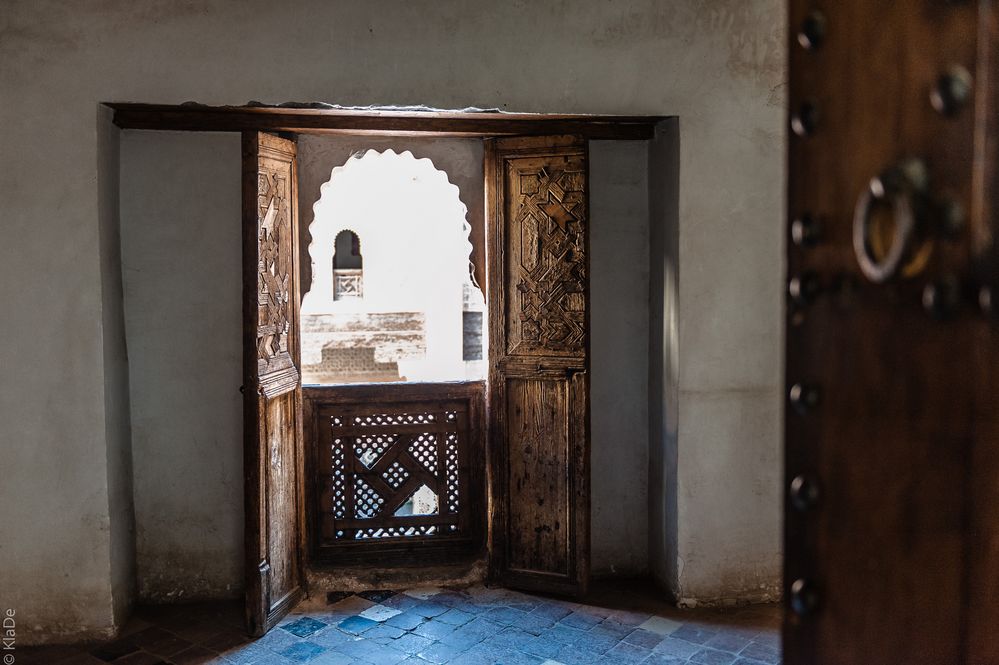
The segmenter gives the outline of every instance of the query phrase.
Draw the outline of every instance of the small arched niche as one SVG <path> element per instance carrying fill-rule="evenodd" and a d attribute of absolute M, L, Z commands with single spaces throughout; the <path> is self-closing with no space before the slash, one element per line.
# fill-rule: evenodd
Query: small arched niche
<path fill-rule="evenodd" d="M 363 260 L 360 251 L 360 240 L 356 233 L 350 230 L 343 230 L 337 234 L 334 244 L 333 269 L 362 269 Z"/>
<path fill-rule="evenodd" d="M 470 228 L 458 188 L 428 158 L 417 158 L 410 152 L 369 150 L 352 156 L 346 163 L 332 169 L 329 180 L 321 186 L 309 231 L 311 236 L 312 284 L 302 303 L 302 349 L 303 377 L 307 383 L 331 384 L 376 381 L 441 381 L 485 378 L 485 304 L 482 291 L 472 276 Z"/>
<path fill-rule="evenodd" d="M 357 234 L 350 230 L 342 230 L 336 236 L 334 242 L 334 253 L 332 259 L 333 289 L 333 300 L 338 301 L 353 299 L 363 298 L 363 262 L 360 250 L 360 240 Z"/>

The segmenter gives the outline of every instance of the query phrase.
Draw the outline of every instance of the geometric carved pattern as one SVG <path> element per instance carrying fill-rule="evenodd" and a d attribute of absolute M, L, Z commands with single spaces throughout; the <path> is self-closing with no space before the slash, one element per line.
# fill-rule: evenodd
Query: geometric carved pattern
<path fill-rule="evenodd" d="M 582 353 L 585 348 L 585 294 L 587 281 L 585 172 L 581 156 L 570 155 L 557 169 L 549 165 L 539 165 L 534 159 L 511 159 L 507 161 L 507 186 L 511 195 L 508 222 L 508 290 L 510 301 L 507 323 L 508 354 L 543 351 L 561 355 Z"/>
<path fill-rule="evenodd" d="M 333 514 L 336 519 L 343 519 L 346 515 L 346 493 L 344 489 L 345 472 L 344 467 L 345 458 L 342 439 L 336 438 L 333 443 L 332 450 L 332 468 L 331 470 L 335 489 L 333 495 Z"/>
<path fill-rule="evenodd" d="M 436 442 L 434 436 L 430 434 L 420 434 L 413 442 L 410 447 L 410 451 L 414 458 L 423 464 L 430 473 L 436 474 L 438 454 Z"/>
<path fill-rule="evenodd" d="M 469 439 L 468 425 L 460 402 L 430 402 L 428 408 L 412 409 L 412 403 L 397 406 L 380 399 L 378 404 L 368 407 L 358 404 L 340 408 L 330 404 L 325 421 L 332 434 L 329 504 L 322 508 L 323 519 L 332 520 L 323 531 L 335 539 L 356 540 L 451 536 L 459 535 L 461 520 L 459 509 L 462 505 L 459 482 L 464 446 Z M 437 509 L 431 510 L 419 505 L 413 495 L 424 486 L 436 496 Z"/>
<path fill-rule="evenodd" d="M 354 448 L 357 459 L 363 463 L 367 468 L 372 468 L 377 461 L 388 447 L 395 442 L 395 437 L 380 435 L 365 435 L 355 437 L 355 443 Z"/>
<path fill-rule="evenodd" d="M 433 423 L 435 419 L 435 414 L 422 412 L 423 413 L 400 413 L 396 414 L 388 413 L 377 413 L 355 416 L 353 419 L 353 423 L 358 426 L 374 426 Z"/>
<path fill-rule="evenodd" d="M 361 269 L 338 269 L 333 271 L 334 281 L 334 300 L 358 299 L 362 297 L 363 293 L 363 274 Z"/>
<path fill-rule="evenodd" d="M 356 516 L 360 519 L 369 519 L 378 514 L 384 502 L 383 498 L 362 479 L 358 478 L 355 481 L 355 500 L 354 498 Z"/>
<path fill-rule="evenodd" d="M 447 510 L 451 513 L 457 513 L 459 508 L 458 471 L 458 440 L 456 434 L 446 434 L 445 453 L 446 480 L 447 490 Z"/>
<path fill-rule="evenodd" d="M 384 481 L 394 489 L 398 489 L 406 480 L 410 475 L 404 466 L 397 461 L 392 463 L 392 465 L 388 467 L 383 475 Z"/>
<path fill-rule="evenodd" d="M 258 244 L 257 317 L 256 345 L 259 380 L 265 396 L 271 398 L 296 387 L 300 376 L 291 356 L 289 340 L 293 322 L 292 281 L 294 277 L 294 240 L 292 232 L 291 169 L 289 164 L 280 160 L 261 158 L 258 166 L 257 189 L 257 240 Z"/>
<path fill-rule="evenodd" d="M 421 536 L 431 536 L 437 533 L 437 526 L 412 526 L 410 527 L 389 527 L 385 528 L 363 529 L 357 531 L 356 536 L 357 540 Z"/>

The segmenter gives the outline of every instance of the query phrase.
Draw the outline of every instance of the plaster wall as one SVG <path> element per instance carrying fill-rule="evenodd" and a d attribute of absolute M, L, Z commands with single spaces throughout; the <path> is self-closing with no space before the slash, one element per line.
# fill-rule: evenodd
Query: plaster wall
<path fill-rule="evenodd" d="M 241 188 L 240 134 L 124 131 L 121 142 L 121 246 L 130 378 L 138 598 L 145 602 L 171 602 L 240 596 L 243 586 L 242 397 Z"/>
<path fill-rule="evenodd" d="M 710 602 L 778 588 L 780 507 L 776 460 L 780 449 L 783 247 L 785 16 L 780 0 L 555 1 L 544 3 L 447 0 L 431 4 L 386 0 L 364 3 L 304 1 L 294 3 L 127 0 L 7 0 L 0 15 L 0 141 L 9 167 L 0 173 L 9 242 L 0 244 L 0 279 L 29 286 L 4 290 L 2 309 L 16 320 L 0 350 L 0 442 L 5 481 L 0 485 L 0 522 L 11 537 L 0 544 L 0 605 L 17 607 L 24 620 L 24 641 L 94 635 L 111 629 L 111 517 L 108 477 L 109 423 L 104 397 L 105 341 L 116 339 L 103 326 L 101 270 L 113 262 L 100 248 L 97 117 L 101 100 L 238 104 L 247 101 L 321 100 L 348 104 L 409 103 L 456 109 L 470 105 L 532 111 L 676 115 L 679 119 L 679 342 L 677 593 L 683 598 Z"/>
<path fill-rule="evenodd" d="M 636 576 L 649 571 L 649 477 L 648 380 L 649 342 L 649 190 L 647 141 L 591 141 L 589 146 L 590 192 L 590 255 L 591 471 L 591 523 L 592 571 L 595 576 Z"/>
<path fill-rule="evenodd" d="M 648 390 L 649 394 L 649 546 L 650 572 L 653 578 L 675 598 L 680 597 L 677 487 L 679 392 L 679 230 L 678 210 L 679 166 L 679 123 L 676 117 L 660 122 L 648 147 L 648 178 L 654 185 L 649 188 L 649 249 L 650 261 Z"/>
<path fill-rule="evenodd" d="M 119 132 L 112 123 L 110 109 L 102 109 L 98 116 L 98 193 L 99 234 L 101 257 L 102 326 L 104 371 L 103 378 L 107 450 L 108 507 L 112 609 L 115 623 L 119 624 L 127 620 L 135 595 L 135 521 L 134 516 L 129 376 L 124 310 L 119 204 L 120 188 L 120 151 Z"/>

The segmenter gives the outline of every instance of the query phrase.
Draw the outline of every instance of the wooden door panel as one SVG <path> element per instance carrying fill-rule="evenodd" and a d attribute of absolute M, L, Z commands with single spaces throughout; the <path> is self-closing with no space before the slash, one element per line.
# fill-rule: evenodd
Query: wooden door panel
<path fill-rule="evenodd" d="M 989 13 L 991 3 L 818 1 L 794 0 L 790 3 L 790 86 L 788 295 L 787 316 L 785 467 L 788 496 L 785 515 L 785 662 L 790 664 L 861 663 L 999 663 L 994 629 L 999 590 L 995 573 L 996 494 L 999 394 L 989 386 L 997 364 L 995 328 L 977 306 L 978 294 L 995 273 L 990 238 L 995 214 L 981 203 L 984 168 L 996 159 L 975 145 L 995 131 L 991 115 L 975 108 L 983 79 L 979 53 L 992 53 L 996 42 L 979 43 L 979 11 Z M 885 265 L 907 205 L 916 223 L 899 269 L 885 279 L 862 265 L 872 259 Z M 941 113 L 940 95 L 931 94 L 958 65 L 977 80 L 970 99 Z M 955 204 L 964 212 L 962 225 L 949 223 Z M 864 201 L 872 202 L 869 216 L 862 215 Z M 884 235 L 872 230 L 885 223 Z"/>
<path fill-rule="evenodd" d="M 246 528 L 247 624 L 250 635 L 261 635 L 278 622 L 303 595 L 300 555 L 302 540 L 302 399 L 300 378 L 298 256 L 295 143 L 263 133 L 248 132 L 243 137 L 244 296 L 244 381 Z"/>
<path fill-rule="evenodd" d="M 508 470 L 510 487 L 517 489 L 509 504 L 509 523 L 508 560 L 511 571 L 545 571 L 564 576 L 568 576 L 570 556 L 568 537 L 571 530 L 568 522 L 570 491 L 568 470 L 571 457 L 570 436 L 567 430 L 569 397 L 566 379 L 508 378 L 506 383 L 508 436 L 521 444 L 509 448 Z"/>
<path fill-rule="evenodd" d="M 270 600 L 269 610 L 282 605 L 281 601 L 300 589 L 300 578 L 297 562 L 297 536 L 295 526 L 297 497 L 299 478 L 296 472 L 297 441 L 294 427 L 297 422 L 297 396 L 295 391 L 289 391 L 269 401 L 266 412 L 266 424 L 261 433 L 267 440 L 266 448 L 270 454 L 267 464 L 267 541 L 268 552 L 288 554 L 284 556 L 270 555 L 268 577 Z"/>
<path fill-rule="evenodd" d="M 489 285 L 490 302 L 503 304 L 490 310 L 491 476 L 490 568 L 492 576 L 508 586 L 573 594 L 585 592 L 589 568 L 588 245 L 586 144 L 576 137 L 537 137 L 498 140 L 488 143 L 486 173 L 491 247 Z"/>
<path fill-rule="evenodd" d="M 974 426 L 972 447 L 968 461 L 967 505 L 973 507 L 969 512 L 967 526 L 970 536 L 967 546 L 966 573 L 963 587 L 967 593 L 965 615 L 970 618 L 966 629 L 967 663 L 999 664 L 999 552 L 999 427 L 999 339 L 999 327 L 994 319 L 990 328 L 979 328 L 971 343 L 974 350 L 974 372 L 971 378 L 978 391 L 972 416 Z M 993 44 L 999 44 L 999 34 L 992 29 Z M 990 214 L 995 221 L 996 210 L 992 209 Z M 992 293 L 999 282 L 993 281 Z"/>
<path fill-rule="evenodd" d="M 975 136 L 975 167 L 970 235 L 976 276 L 983 287 L 978 293 L 979 305 L 988 315 L 990 325 L 975 327 L 970 342 L 973 372 L 968 378 L 976 388 L 972 417 L 973 437 L 969 460 L 968 505 L 973 507 L 968 518 L 969 540 L 965 582 L 968 623 L 966 630 L 967 663 L 999 663 L 999 562 L 999 422 L 999 316 L 999 243 L 996 236 L 999 223 L 999 72 L 999 7 L 994 0 L 979 3 L 975 100 L 976 127 Z"/>

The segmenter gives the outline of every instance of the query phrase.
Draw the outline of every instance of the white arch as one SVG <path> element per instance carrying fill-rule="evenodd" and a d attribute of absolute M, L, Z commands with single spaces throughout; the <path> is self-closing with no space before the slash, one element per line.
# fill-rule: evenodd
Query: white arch
<path fill-rule="evenodd" d="M 418 159 L 409 151 L 398 153 L 390 149 L 380 152 L 372 149 L 352 156 L 345 164 L 332 169 L 330 179 L 320 187 L 320 199 L 313 205 L 313 220 L 309 227 L 311 238 L 309 251 L 312 262 L 312 284 L 302 303 L 302 314 L 332 313 L 345 310 L 388 311 L 422 302 L 425 295 L 413 291 L 435 283 L 465 284 L 470 278 L 471 228 L 466 218 L 467 208 L 460 198 L 459 188 L 427 158 Z M 364 250 L 364 301 L 334 301 L 331 269 L 336 235 L 344 229 L 356 233 Z"/>
<path fill-rule="evenodd" d="M 314 204 L 309 251 L 312 262 L 312 284 L 302 303 L 303 330 L 316 331 L 347 319 L 337 315 L 351 315 L 364 321 L 364 314 L 420 313 L 425 341 L 425 357 L 407 356 L 389 342 L 376 343 L 375 358 L 381 362 L 398 362 L 400 375 L 412 380 L 451 380 L 465 377 L 467 368 L 462 357 L 463 309 L 484 309 L 481 291 L 472 281 L 470 231 L 465 204 L 461 201 L 458 187 L 427 158 L 418 159 L 409 151 L 398 153 L 390 149 L 382 152 L 371 150 L 351 156 L 345 163 L 332 169 L 330 179 L 320 187 L 320 199 Z M 345 229 L 356 233 L 361 244 L 363 261 L 363 298 L 334 300 L 332 267 L 336 235 Z M 303 334 L 303 363 L 318 362 L 319 347 L 312 340 L 314 333 Z M 371 340 L 387 338 L 372 331 Z M 474 304 L 468 305 L 470 293 Z"/>

